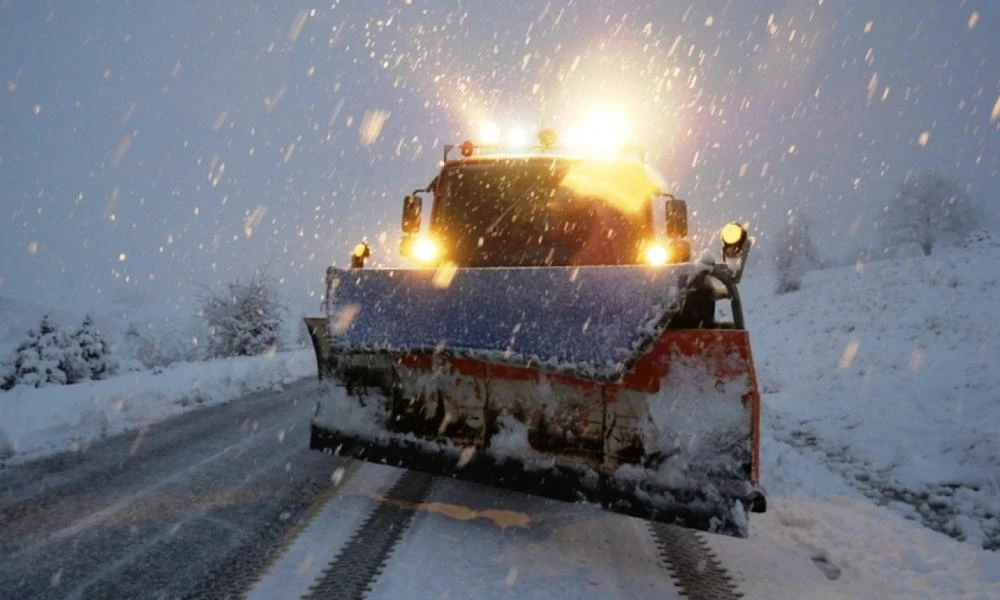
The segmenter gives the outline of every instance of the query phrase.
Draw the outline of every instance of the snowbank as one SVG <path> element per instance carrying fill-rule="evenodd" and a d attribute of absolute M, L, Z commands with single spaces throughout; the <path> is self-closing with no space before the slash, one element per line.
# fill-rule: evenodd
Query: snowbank
<path fill-rule="evenodd" d="M 950 536 L 992 549 L 1000 548 L 1000 439 L 995 432 L 1000 419 L 1000 372 L 995 367 L 1000 345 L 995 329 L 1000 317 L 1000 248 L 946 249 L 930 257 L 877 262 L 859 266 L 809 272 L 800 291 L 776 297 L 771 278 L 750 274 L 742 292 L 767 417 L 762 425 L 769 434 L 828 467 L 871 500 Z M 765 485 L 780 474 L 763 471 Z"/>
<path fill-rule="evenodd" d="M 278 388 L 284 384 L 316 374 L 315 358 L 311 349 L 263 356 L 213 360 L 199 363 L 179 363 L 158 371 L 131 372 L 107 380 L 88 382 L 67 386 L 50 386 L 36 389 L 21 385 L 8 392 L 0 392 L 0 458 L 16 453 L 20 457 L 35 457 L 48 453 L 77 448 L 96 439 L 148 424 L 196 407 L 224 403 L 254 391 Z"/>
<path fill-rule="evenodd" d="M 758 567 L 784 564 L 777 558 L 783 552 L 793 552 L 809 558 L 828 579 L 836 580 L 845 597 L 879 599 L 936 600 L 948 598 L 989 599 L 1000 597 L 1000 555 L 952 539 L 908 520 L 892 508 L 877 506 L 831 469 L 771 435 L 765 430 L 774 415 L 764 410 L 765 432 L 762 440 L 763 472 L 767 478 L 769 498 L 768 512 L 750 518 L 750 538 L 734 544 L 727 538 L 713 538 L 711 542 L 728 567 L 748 574 L 741 587 L 748 597 L 793 597 L 783 593 L 754 593 L 756 587 L 772 587 Z M 776 579 L 784 590 L 784 572 Z"/>

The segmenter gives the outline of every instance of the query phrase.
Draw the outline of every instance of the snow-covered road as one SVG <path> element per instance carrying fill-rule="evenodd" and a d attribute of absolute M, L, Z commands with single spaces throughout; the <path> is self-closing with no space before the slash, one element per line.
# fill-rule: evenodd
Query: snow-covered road
<path fill-rule="evenodd" d="M 224 595 L 241 590 L 306 511 L 331 489 L 330 473 L 340 460 L 307 450 L 307 425 L 316 383 L 305 380 L 283 392 L 254 394 L 228 405 L 196 411 L 93 445 L 82 452 L 58 455 L 0 471 L 0 598 L 122 598 Z"/>
<path fill-rule="evenodd" d="M 358 537 L 362 526 L 378 506 L 403 506 L 407 527 L 391 547 L 384 569 L 362 586 L 371 590 L 367 597 L 676 598 L 679 590 L 648 523 L 580 505 L 571 505 L 439 478 L 427 478 L 427 493 L 417 505 L 407 505 L 389 492 L 405 472 L 390 467 L 349 461 L 307 450 L 308 422 L 317 383 L 308 379 L 280 392 L 257 393 L 226 405 L 194 411 L 87 447 L 84 451 L 50 457 L 0 470 L 0 598 L 227 597 L 247 593 L 257 598 L 342 597 L 340 583 L 316 587 L 342 550 Z M 789 556 L 800 575 L 792 584 L 796 597 L 833 597 L 821 572 L 804 556 Z M 686 532 L 667 532 L 663 535 L 689 536 Z M 747 585 L 737 580 L 733 582 L 743 592 Z"/>
<path fill-rule="evenodd" d="M 992 557 L 875 506 L 810 457 L 768 436 L 765 455 L 773 492 L 768 514 L 753 516 L 749 540 L 667 529 L 584 505 L 572 505 L 368 463 L 350 461 L 308 450 L 308 422 L 319 387 L 310 377 L 279 392 L 258 392 L 223 405 L 196 410 L 65 453 L 0 469 L 0 598 L 248 597 L 265 599 L 300 598 L 679 598 L 686 580 L 688 597 L 801 598 L 993 598 L 998 589 Z M 668 547 L 695 543 L 695 562 L 685 568 Z M 723 573 L 735 588 L 719 597 L 705 594 Z"/>
<path fill-rule="evenodd" d="M 411 522 L 381 571 L 368 586 L 367 598 L 537 598 L 549 600 L 588 598 L 729 598 L 737 595 L 710 595 L 713 565 L 700 563 L 688 596 L 681 596 L 673 565 L 665 561 L 649 523 L 582 505 L 573 505 L 435 477 L 429 493 L 421 504 L 414 506 Z M 337 494 L 320 510 L 278 560 L 274 561 L 248 595 L 252 599 L 347 596 L 312 594 L 323 587 L 324 575 L 343 561 L 343 552 L 381 503 L 394 501 L 388 492 L 405 472 L 394 468 L 365 463 L 345 472 Z M 793 539 L 768 536 L 757 541 L 699 534 L 667 527 L 663 535 L 685 540 L 700 539 L 743 598 L 816 598 L 829 599 L 870 597 L 871 582 L 830 579 L 815 561 L 809 549 Z"/>

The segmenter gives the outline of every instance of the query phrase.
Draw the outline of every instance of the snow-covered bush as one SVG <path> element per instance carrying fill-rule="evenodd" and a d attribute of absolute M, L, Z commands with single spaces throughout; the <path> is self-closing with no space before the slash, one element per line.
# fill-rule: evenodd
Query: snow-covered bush
<path fill-rule="evenodd" d="M 821 262 L 816 248 L 812 240 L 808 221 L 793 213 L 789 218 L 788 224 L 778 241 L 774 256 L 774 264 L 777 274 L 777 281 L 775 293 L 782 294 L 800 290 L 803 277 L 807 270 L 818 267 Z"/>
<path fill-rule="evenodd" d="M 961 241 L 977 227 L 979 213 L 969 197 L 956 181 L 935 172 L 927 172 L 905 179 L 897 193 L 885 209 L 883 219 L 877 225 L 888 250 L 909 244 L 917 244 L 925 255 L 930 255 L 934 246 L 941 243 Z"/>
<path fill-rule="evenodd" d="M 114 372 L 115 366 L 109 355 L 107 344 L 94 327 L 90 316 L 86 317 L 80 328 L 72 334 L 55 326 L 46 314 L 37 329 L 28 330 L 26 339 L 17 346 L 13 357 L 0 372 L 3 376 L 0 382 L 0 389 L 8 390 L 17 385 L 28 385 L 36 388 L 46 384 L 73 384 L 81 381 L 105 378 Z"/>
<path fill-rule="evenodd" d="M 229 283 L 223 291 L 207 290 L 201 298 L 200 314 L 208 327 L 209 346 L 211 354 L 216 357 L 251 356 L 277 350 L 281 339 L 283 305 L 278 302 L 275 281 L 260 270 L 246 282 L 236 281 Z"/>

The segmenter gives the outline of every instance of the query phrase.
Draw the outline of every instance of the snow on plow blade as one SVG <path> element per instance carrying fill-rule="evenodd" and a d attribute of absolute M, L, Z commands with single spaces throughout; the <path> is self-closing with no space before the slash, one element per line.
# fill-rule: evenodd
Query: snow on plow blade
<path fill-rule="evenodd" d="M 432 472 L 567 501 L 589 501 L 623 514 L 743 537 L 747 535 L 747 510 L 762 508 L 757 484 L 759 401 L 747 333 L 737 329 L 673 329 L 669 322 L 681 312 L 689 282 L 713 268 L 708 265 L 684 264 L 666 267 L 621 267 L 461 269 L 446 273 L 430 270 L 328 270 L 327 318 L 307 318 L 322 378 L 329 380 L 312 422 L 311 447 L 366 460 Z"/>

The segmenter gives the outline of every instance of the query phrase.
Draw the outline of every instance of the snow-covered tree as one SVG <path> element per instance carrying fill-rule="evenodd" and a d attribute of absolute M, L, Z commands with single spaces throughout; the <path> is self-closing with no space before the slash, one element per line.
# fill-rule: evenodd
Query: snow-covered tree
<path fill-rule="evenodd" d="M 3 389 L 8 390 L 19 384 L 23 384 L 38 387 L 44 382 L 44 378 L 40 376 L 40 364 L 39 341 L 40 337 L 38 331 L 31 329 L 27 332 L 26 337 L 16 348 L 11 367 L 11 374 L 4 379 Z"/>
<path fill-rule="evenodd" d="M 774 263 L 777 274 L 777 281 L 775 293 L 782 294 L 800 290 L 805 271 L 820 266 L 821 262 L 816 248 L 811 237 L 809 221 L 795 213 L 791 213 L 787 226 L 778 239 L 774 256 Z"/>
<path fill-rule="evenodd" d="M 201 298 L 201 314 L 208 326 L 210 347 L 213 355 L 222 357 L 259 355 L 277 349 L 280 340 L 283 308 L 278 302 L 275 281 L 263 271 L 259 271 L 245 283 L 238 280 L 227 285 L 224 291 L 207 291 Z"/>
<path fill-rule="evenodd" d="M 71 335 L 53 324 L 48 315 L 42 318 L 38 329 L 29 330 L 25 339 L 17 346 L 13 358 L 0 368 L 0 389 L 8 390 L 17 385 L 26 385 L 37 387 L 47 384 L 71 384 L 94 379 L 102 379 L 113 373 L 115 368 L 109 354 L 107 344 L 93 327 L 93 323 L 89 316 L 85 319 L 81 328 Z"/>
<path fill-rule="evenodd" d="M 22 384 L 38 387 L 46 383 L 67 383 L 67 368 L 66 351 L 69 344 L 69 338 L 54 326 L 46 314 L 42 319 L 38 330 L 28 330 L 26 338 L 16 348 L 12 366 L 12 373 L 4 380 L 4 389 L 9 389 L 15 385 Z"/>
<path fill-rule="evenodd" d="M 60 363 L 60 368 L 65 375 L 65 380 L 58 383 L 73 384 L 91 379 L 89 370 L 80 347 L 76 342 L 75 336 L 63 331 L 59 331 L 59 351 L 53 351 L 53 355 L 59 354 L 61 358 Z"/>
<path fill-rule="evenodd" d="M 38 351 L 39 362 L 38 366 L 39 374 L 46 383 L 53 383 L 64 384 L 69 383 L 68 376 L 70 369 L 67 355 L 67 351 L 70 345 L 70 340 L 66 333 L 52 324 L 45 314 L 39 328 Z"/>
<path fill-rule="evenodd" d="M 965 192 L 955 181 L 933 171 L 918 174 L 905 180 L 884 211 L 884 219 L 877 225 L 888 249 L 912 243 L 918 245 L 925 255 L 930 255 L 934 246 L 941 243 L 960 241 L 977 227 L 978 212 Z"/>
<path fill-rule="evenodd" d="M 81 379 L 101 380 L 106 378 L 114 373 L 115 366 L 109 355 L 107 343 L 96 329 L 91 316 L 86 315 L 80 327 L 73 336 L 79 360 L 72 363 L 74 375 Z"/>

